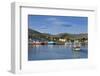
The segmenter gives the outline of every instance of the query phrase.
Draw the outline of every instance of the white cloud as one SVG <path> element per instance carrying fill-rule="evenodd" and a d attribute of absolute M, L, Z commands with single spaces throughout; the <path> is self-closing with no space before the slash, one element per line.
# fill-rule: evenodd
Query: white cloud
<path fill-rule="evenodd" d="M 70 22 L 64 21 L 61 20 L 54 17 L 50 17 L 50 18 L 45 19 L 50 22 L 52 25 L 58 27 L 56 26 L 61 26 L 68 27 L 72 26 Z"/>

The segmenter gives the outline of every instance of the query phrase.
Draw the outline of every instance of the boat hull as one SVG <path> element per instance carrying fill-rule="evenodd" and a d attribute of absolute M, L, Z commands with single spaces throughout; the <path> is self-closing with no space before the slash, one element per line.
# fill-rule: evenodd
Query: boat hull
<path fill-rule="evenodd" d="M 76 51 L 80 50 L 80 47 L 73 47 L 73 50 L 78 50 Z"/>

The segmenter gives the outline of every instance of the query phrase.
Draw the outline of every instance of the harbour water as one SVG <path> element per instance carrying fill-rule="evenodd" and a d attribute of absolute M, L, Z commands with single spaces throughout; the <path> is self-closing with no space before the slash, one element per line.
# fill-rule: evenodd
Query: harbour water
<path fill-rule="evenodd" d="M 88 50 L 87 46 L 81 46 L 81 49 L 79 50 L 73 50 L 71 45 L 65 46 L 67 45 L 34 45 L 36 46 L 29 45 L 28 50 L 28 59 L 29 61 L 38 60 L 49 60 L 64 59 L 75 59 L 88 58 Z"/>

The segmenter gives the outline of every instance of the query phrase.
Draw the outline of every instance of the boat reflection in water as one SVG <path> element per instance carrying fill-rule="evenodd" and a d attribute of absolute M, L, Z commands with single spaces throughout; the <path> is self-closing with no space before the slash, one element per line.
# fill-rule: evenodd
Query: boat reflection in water
<path fill-rule="evenodd" d="M 78 49 L 77 47 L 73 47 L 72 43 L 71 45 L 29 45 L 28 50 L 28 59 L 29 61 L 36 60 L 48 60 L 63 59 L 74 59 L 87 58 L 88 56 L 88 52 L 87 45 L 83 46 L 81 45 Z"/>

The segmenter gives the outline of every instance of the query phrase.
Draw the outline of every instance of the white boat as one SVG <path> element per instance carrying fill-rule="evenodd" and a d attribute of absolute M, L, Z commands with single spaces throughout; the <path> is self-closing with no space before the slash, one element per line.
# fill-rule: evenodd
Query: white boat
<path fill-rule="evenodd" d="M 80 47 L 73 47 L 73 50 L 78 50 L 76 51 L 80 50 Z"/>
<path fill-rule="evenodd" d="M 81 49 L 81 45 L 80 42 L 76 41 L 74 41 L 73 48 L 73 50 L 77 50 L 77 51 Z"/>

